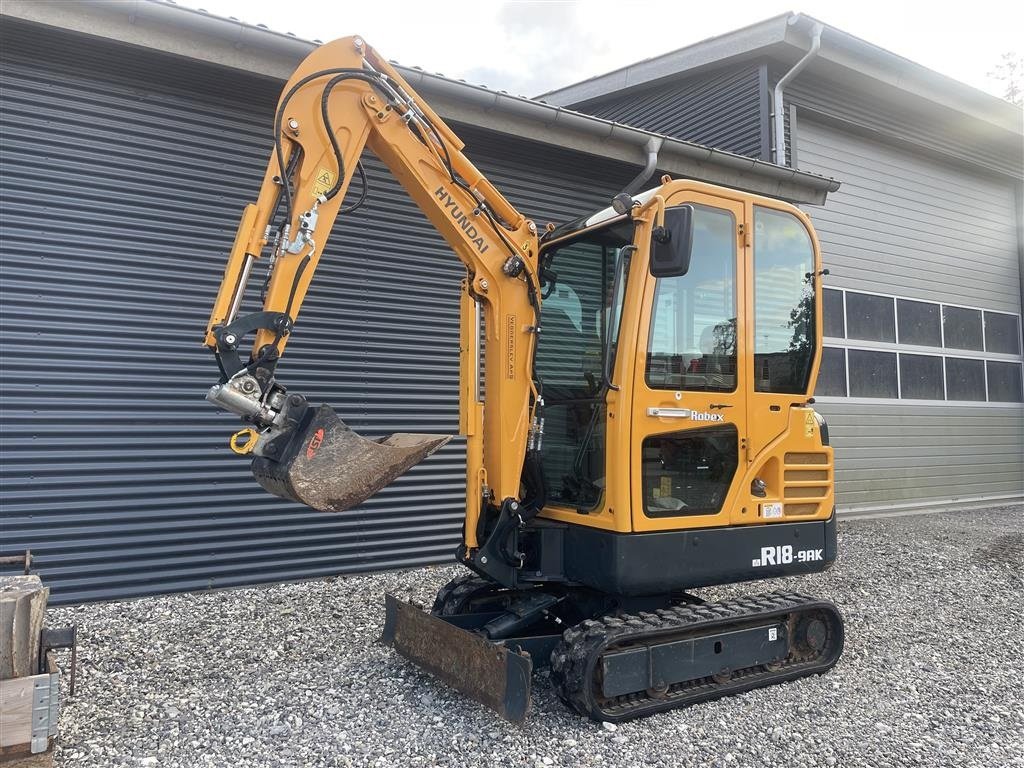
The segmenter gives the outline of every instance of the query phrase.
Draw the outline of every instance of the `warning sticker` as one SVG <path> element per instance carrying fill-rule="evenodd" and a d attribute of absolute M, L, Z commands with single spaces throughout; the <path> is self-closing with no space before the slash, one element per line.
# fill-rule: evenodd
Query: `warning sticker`
<path fill-rule="evenodd" d="M 311 192 L 313 198 L 317 198 L 324 194 L 332 188 L 335 182 L 335 174 L 328 170 L 321 167 L 318 169 Z"/>
<path fill-rule="evenodd" d="M 808 411 L 805 415 L 805 437 L 813 437 L 816 418 L 812 412 Z"/>

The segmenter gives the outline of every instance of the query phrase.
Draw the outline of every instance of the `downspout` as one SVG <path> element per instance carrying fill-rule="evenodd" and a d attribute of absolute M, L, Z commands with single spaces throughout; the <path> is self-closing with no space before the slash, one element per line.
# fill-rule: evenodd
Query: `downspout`
<path fill-rule="evenodd" d="M 1017 222 L 1017 247 L 1021 309 L 1024 310 L 1024 182 L 1018 182 L 1015 186 L 1016 218 Z M 1021 343 L 1024 344 L 1024 322 L 1020 322 L 1018 327 Z M 1020 314 L 1024 317 L 1024 311 Z M 1024 346 L 1020 348 L 1024 351 Z"/>
<path fill-rule="evenodd" d="M 641 187 L 647 182 L 654 173 L 657 167 L 659 153 L 663 143 L 663 139 L 658 136 L 651 136 L 646 143 L 644 148 L 647 155 L 646 163 L 642 171 L 623 189 L 622 193 L 631 196 L 640 191 Z"/>
<path fill-rule="evenodd" d="M 818 54 L 821 44 L 821 37 L 824 27 L 817 21 L 812 29 L 812 44 L 808 51 L 778 82 L 775 87 L 773 97 L 774 137 L 775 142 L 774 153 L 774 160 L 777 165 L 787 166 L 785 131 L 783 92 L 785 88 L 806 66 Z"/>

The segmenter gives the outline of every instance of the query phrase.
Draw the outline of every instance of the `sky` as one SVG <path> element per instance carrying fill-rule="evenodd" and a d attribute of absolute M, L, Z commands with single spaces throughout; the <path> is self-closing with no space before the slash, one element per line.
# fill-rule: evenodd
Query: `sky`
<path fill-rule="evenodd" d="M 1002 85 L 989 75 L 1005 52 L 1024 54 L 1024 3 L 1012 1 L 933 2 L 805 0 L 799 5 L 773 0 L 733 0 L 722 5 L 671 0 L 451 0 L 434 4 L 401 0 L 178 0 L 178 4 L 322 41 L 358 33 L 389 59 L 494 89 L 533 96 L 790 11 L 801 12 L 977 88 L 1002 97 Z"/>

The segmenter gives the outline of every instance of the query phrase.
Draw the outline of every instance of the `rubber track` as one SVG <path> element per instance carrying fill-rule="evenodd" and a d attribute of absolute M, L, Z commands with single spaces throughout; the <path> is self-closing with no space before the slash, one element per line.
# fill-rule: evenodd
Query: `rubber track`
<path fill-rule="evenodd" d="M 451 580 L 438 591 L 431 611 L 432 615 L 449 615 L 455 612 L 451 608 L 462 605 L 463 601 L 477 591 L 485 588 L 491 583 L 472 573 L 464 573 Z"/>
<path fill-rule="evenodd" d="M 585 621 L 567 630 L 551 656 L 552 682 L 560 698 L 578 713 L 602 721 L 617 722 L 639 717 L 826 671 L 838 661 L 843 645 L 842 619 L 834 605 L 829 602 L 790 592 L 775 592 L 720 602 L 678 606 L 653 612 L 604 617 Z M 729 679 L 719 682 L 710 677 L 675 684 L 658 697 L 644 692 L 627 694 L 610 700 L 601 700 L 597 697 L 595 676 L 601 655 L 606 652 L 689 636 L 706 634 L 779 618 L 788 615 L 795 616 L 789 623 L 791 654 L 776 667 L 769 669 L 762 665 L 732 672 Z M 825 619 L 828 632 L 825 648 L 819 653 L 799 651 L 793 641 L 794 627 L 802 614 Z"/>

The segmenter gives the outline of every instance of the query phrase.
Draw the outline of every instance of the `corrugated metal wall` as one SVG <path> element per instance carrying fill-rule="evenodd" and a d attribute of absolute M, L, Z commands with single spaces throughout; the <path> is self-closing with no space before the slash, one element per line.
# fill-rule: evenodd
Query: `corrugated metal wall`
<path fill-rule="evenodd" d="M 940 406 L 916 405 L 912 402 L 873 404 L 819 400 L 815 407 L 827 419 L 836 456 L 837 503 L 841 511 L 944 503 L 980 499 L 1020 498 L 1024 493 L 1024 471 L 1021 467 L 1024 410 L 1019 407 L 977 407 L 949 404 Z"/>
<path fill-rule="evenodd" d="M 785 102 L 799 106 L 806 115 L 813 112 L 847 122 L 873 132 L 982 167 L 1019 177 L 1024 161 L 1024 149 L 1020 141 L 993 127 L 989 128 L 981 120 L 965 120 L 960 113 L 950 110 L 941 118 L 938 105 L 924 103 L 889 89 L 883 99 L 883 87 L 879 85 L 867 92 L 839 86 L 809 71 L 801 74 L 786 87 Z M 774 65 L 770 68 L 770 84 L 772 88 L 788 68 Z"/>
<path fill-rule="evenodd" d="M 844 186 L 821 208 L 808 209 L 821 241 L 826 264 L 831 271 L 827 286 L 1021 314 L 1013 185 L 1006 179 L 949 165 L 873 139 L 807 120 L 798 110 L 797 131 L 799 169 L 841 178 Z M 837 499 L 841 509 L 849 509 L 1024 495 L 1024 405 L 1011 403 L 971 405 L 951 402 L 924 405 L 910 400 L 869 402 L 838 398 L 819 398 L 817 408 L 827 417 L 837 456 Z M 878 344 L 877 349 L 894 352 L 907 349 L 897 344 Z"/>
<path fill-rule="evenodd" d="M 342 516 L 315 513 L 264 494 L 225 443 L 238 421 L 202 400 L 217 370 L 199 342 L 242 205 L 255 193 L 268 155 L 271 115 L 281 84 L 155 53 L 4 20 L 2 48 L 2 317 L 2 456 L 3 552 L 31 548 L 57 603 L 272 581 L 447 561 L 456 542 L 462 514 L 463 445 L 456 441 L 360 508 Z M 333 404 L 353 427 L 371 436 L 398 430 L 447 433 L 457 429 L 457 288 L 462 270 L 443 242 L 379 163 L 369 162 L 370 204 L 338 225 L 281 367 L 281 378 L 296 391 Z M 458 127 L 472 158 L 517 205 L 540 222 L 570 218 L 600 206 L 634 174 L 636 169 Z"/>
<path fill-rule="evenodd" d="M 644 129 L 754 157 L 762 157 L 762 112 L 760 67 L 753 63 L 745 63 L 664 83 L 647 88 L 618 93 L 573 106 L 582 112 Z"/>
<path fill-rule="evenodd" d="M 843 186 L 821 207 L 809 208 L 831 268 L 830 283 L 842 287 L 1018 313 L 1021 309 L 1014 190 L 1011 181 L 950 165 L 879 141 L 803 118 L 798 110 L 798 163 L 801 170 L 842 178 Z"/>

